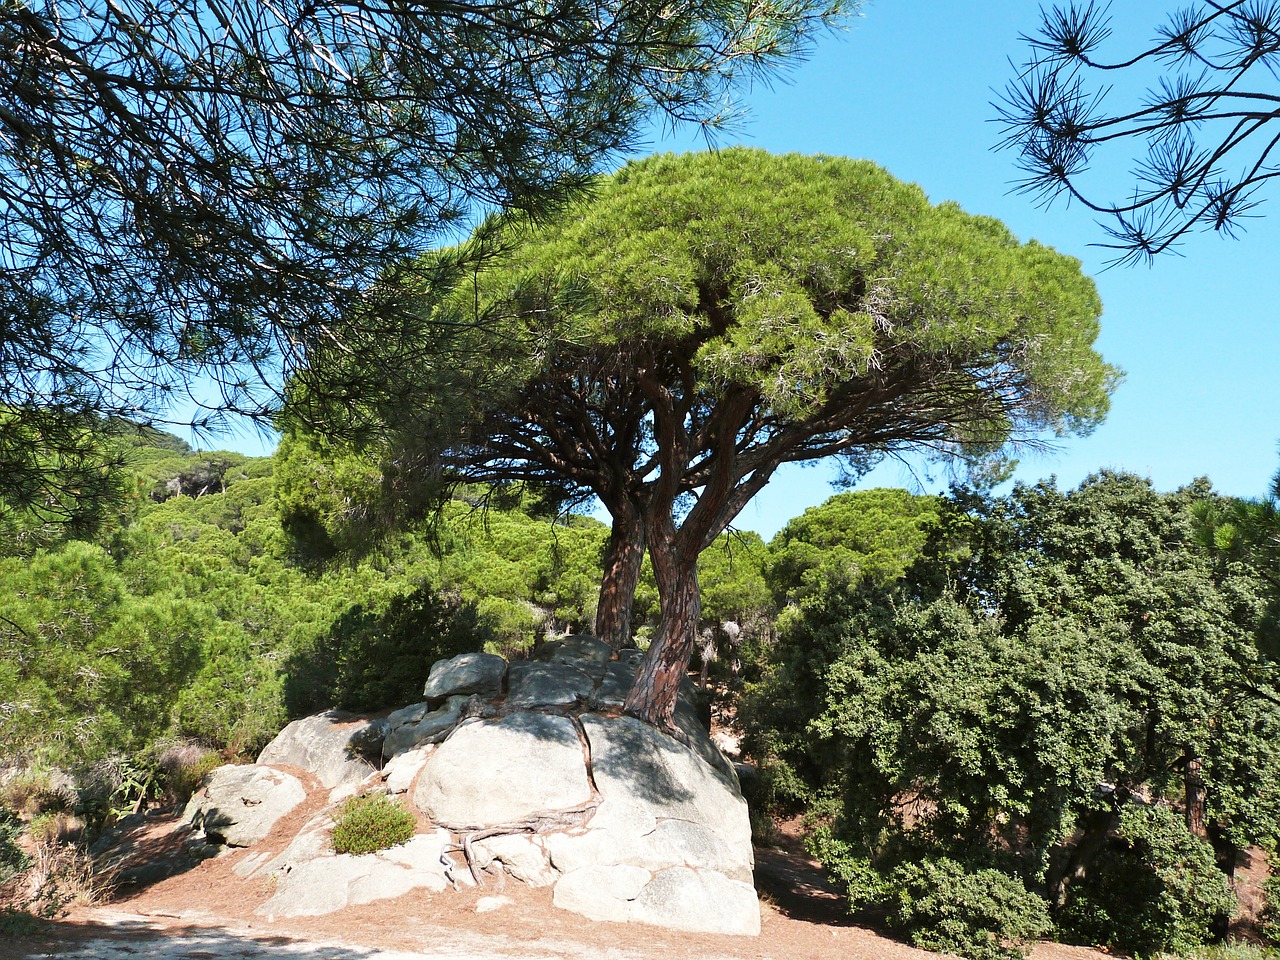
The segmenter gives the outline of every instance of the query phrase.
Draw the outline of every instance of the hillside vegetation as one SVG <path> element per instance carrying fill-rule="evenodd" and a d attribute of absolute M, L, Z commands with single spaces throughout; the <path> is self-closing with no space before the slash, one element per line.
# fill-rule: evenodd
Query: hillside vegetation
<path fill-rule="evenodd" d="M 927 948 L 991 958 L 1045 935 L 1142 954 L 1188 951 L 1225 933 L 1236 904 L 1232 881 L 1248 850 L 1272 852 L 1280 835 L 1280 699 L 1271 658 L 1276 619 L 1274 508 L 1217 497 L 1205 481 L 1166 495 L 1133 476 L 1100 474 L 1071 492 L 1047 483 L 996 496 L 960 490 L 941 498 L 883 489 L 839 494 L 793 520 L 769 544 L 748 531 L 724 534 L 699 562 L 703 614 L 695 669 L 741 723 L 748 753 L 762 767 L 752 804 L 765 834 L 771 815 L 804 815 L 812 851 L 848 891 L 850 908 Z M 213 764 L 253 756 L 289 719 L 324 709 L 376 710 L 414 702 L 435 659 L 485 647 L 518 658 L 546 636 L 590 629 L 609 528 L 589 516 L 559 513 L 521 487 L 463 488 L 439 510 L 421 513 L 386 502 L 378 469 L 290 437 L 273 458 L 201 452 L 160 433 L 118 432 L 123 471 L 73 526 L 6 505 L 0 575 L 0 739 L 8 768 L 0 787 L 0 869 L 16 904 L 54 911 L 79 889 L 64 877 L 22 883 L 36 848 L 61 849 L 68 874 L 95 834 L 129 812 L 181 799 Z M 644 645 L 658 620 L 657 591 L 646 564 L 633 607 L 633 634 Z"/>

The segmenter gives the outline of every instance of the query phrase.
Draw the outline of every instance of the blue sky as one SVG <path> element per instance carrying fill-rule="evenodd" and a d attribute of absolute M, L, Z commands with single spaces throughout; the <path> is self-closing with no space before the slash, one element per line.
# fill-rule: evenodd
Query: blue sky
<path fill-rule="evenodd" d="M 1205 474 L 1227 495 L 1259 496 L 1280 464 L 1280 383 L 1275 370 L 1280 351 L 1276 306 L 1280 291 L 1280 195 L 1274 196 L 1240 241 L 1199 233 L 1182 247 L 1182 256 L 1164 256 L 1151 266 L 1105 268 L 1109 253 L 1092 245 L 1105 237 L 1087 210 L 1058 201 L 1048 211 L 1010 190 L 1017 175 L 1013 155 L 992 150 L 1000 135 L 991 104 L 1027 53 L 1017 36 L 1037 29 L 1039 6 L 1022 0 L 941 3 L 887 0 L 869 3 L 847 31 L 821 39 L 809 60 L 789 70 L 789 81 L 751 92 L 751 120 L 740 133 L 723 138 L 722 144 L 742 142 L 777 152 L 827 153 L 874 160 L 899 178 L 920 184 L 934 201 L 955 200 L 970 212 L 1001 218 L 1022 240 L 1033 238 L 1079 258 L 1098 285 L 1105 309 L 1098 347 L 1108 361 L 1126 370 L 1107 421 L 1088 438 L 1067 438 L 1052 454 L 1024 456 L 1016 478 L 1030 482 L 1054 474 L 1066 488 L 1102 468 L 1125 469 L 1151 478 L 1159 489 L 1170 490 Z M 784 471 L 739 517 L 736 526 L 770 536 L 790 518 L 831 495 L 830 470 L 820 465 Z M 1113 50 L 1127 50 L 1150 38 L 1174 0 L 1126 0 L 1117 12 Z M 859 484 L 943 489 L 941 478 L 930 484 L 919 471 L 887 463 Z M 1118 184 L 1112 196 L 1127 192 L 1127 164 L 1097 169 L 1098 180 Z M 653 150 L 699 149 L 702 144 L 687 133 L 651 144 Z M 226 438 L 227 444 L 256 453 L 255 440 Z"/>

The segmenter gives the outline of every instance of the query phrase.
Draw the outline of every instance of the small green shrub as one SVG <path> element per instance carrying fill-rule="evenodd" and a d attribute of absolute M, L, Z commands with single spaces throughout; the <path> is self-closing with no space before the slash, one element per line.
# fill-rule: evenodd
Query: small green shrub
<path fill-rule="evenodd" d="M 1187 955 L 1187 960 L 1278 960 L 1280 953 L 1274 947 L 1236 941 L 1229 941 L 1225 943 L 1206 945 L 1195 949 Z"/>
<path fill-rule="evenodd" d="M 37 768 L 31 768 L 22 771 L 7 779 L 0 788 L 0 807 L 29 817 L 48 812 L 69 812 L 75 807 L 77 800 L 76 791 L 71 781 L 66 775 L 55 771 Z"/>
<path fill-rule="evenodd" d="M 956 954 L 974 960 L 1003 960 L 1024 957 L 1027 944 L 1046 935 L 1052 930 L 1047 904 L 1041 897 L 1027 891 L 1019 879 L 991 868 L 969 872 L 964 866 L 946 857 L 899 865 L 888 877 L 889 924 L 908 934 L 914 946 L 937 952 Z"/>
<path fill-rule="evenodd" d="M 0 907 L 0 937 L 7 939 L 17 939 L 34 937 L 46 933 L 48 922 L 29 913 L 12 907 Z"/>
<path fill-rule="evenodd" d="M 160 787 L 164 801 L 174 805 L 185 804 L 196 791 L 207 774 L 224 763 L 222 756 L 215 752 L 201 747 L 197 744 L 177 742 L 168 744 L 157 751 L 157 764 L 160 774 Z"/>
<path fill-rule="evenodd" d="M 351 798 L 336 813 L 332 841 L 335 852 L 356 855 L 370 853 L 389 848 L 408 841 L 414 835 L 416 823 L 414 816 L 382 793 Z"/>
<path fill-rule="evenodd" d="M 888 891 L 884 876 L 872 864 L 867 856 L 859 854 L 851 844 L 834 836 L 828 827 L 819 827 L 806 840 L 806 848 L 823 866 L 830 876 L 842 883 L 846 889 L 847 901 L 850 912 L 855 912 L 884 901 Z"/>

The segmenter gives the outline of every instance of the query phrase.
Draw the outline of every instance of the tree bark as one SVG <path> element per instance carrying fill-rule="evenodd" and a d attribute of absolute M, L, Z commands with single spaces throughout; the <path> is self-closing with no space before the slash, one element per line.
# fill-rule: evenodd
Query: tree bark
<path fill-rule="evenodd" d="M 634 509 L 619 509 L 613 511 L 612 529 L 603 560 L 603 573 L 596 618 L 596 637 L 607 641 L 616 651 L 630 645 L 633 602 L 641 571 L 645 548 L 644 527 Z"/>
<path fill-rule="evenodd" d="M 1186 826 L 1192 835 L 1201 839 L 1207 839 L 1206 813 L 1207 793 L 1202 774 L 1202 761 L 1199 757 L 1191 756 L 1185 761 L 1184 772 L 1184 798 Z"/>
<path fill-rule="evenodd" d="M 641 661 L 632 687 L 624 704 L 624 712 L 663 730 L 674 730 L 674 706 L 680 682 L 685 675 L 695 646 L 700 607 L 696 562 L 696 555 L 691 559 L 679 555 L 673 546 L 671 537 L 659 539 L 650 532 L 649 547 L 660 597 L 662 614 L 657 634 Z"/>

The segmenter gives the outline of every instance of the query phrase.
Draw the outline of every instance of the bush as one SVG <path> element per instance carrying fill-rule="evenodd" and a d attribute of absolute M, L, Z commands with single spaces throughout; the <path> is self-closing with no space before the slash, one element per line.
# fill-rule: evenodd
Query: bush
<path fill-rule="evenodd" d="M 1280 875 L 1270 875 L 1263 883 L 1263 891 L 1265 898 L 1265 905 L 1259 920 L 1259 932 L 1272 946 L 1280 946 Z"/>
<path fill-rule="evenodd" d="M 218 753 L 191 743 L 174 742 L 165 745 L 157 750 L 156 762 L 160 775 L 160 786 L 164 802 L 175 805 L 185 804 L 198 789 L 206 775 L 225 761 Z"/>
<path fill-rule="evenodd" d="M 883 902 L 888 891 L 884 876 L 872 864 L 869 857 L 858 854 L 851 844 L 835 837 L 827 827 L 819 827 L 806 840 L 806 848 L 823 866 L 829 875 L 838 880 L 845 886 L 849 912 L 856 912 L 870 906 Z"/>
<path fill-rule="evenodd" d="M 1115 840 L 1091 867 L 1089 874 L 1069 887 L 1069 897 L 1057 921 L 1064 934 L 1078 941 L 1144 956 L 1164 952 L 1184 954 L 1211 939 L 1214 920 L 1233 911 L 1236 900 L 1208 845 L 1191 834 L 1179 814 L 1165 807 L 1129 807 L 1122 811 Z"/>
<path fill-rule="evenodd" d="M 452 594 L 438 593 L 425 582 L 412 592 L 395 598 L 380 613 L 355 605 L 338 618 L 324 637 L 293 655 L 286 667 L 285 699 L 290 715 L 297 716 L 334 706 L 349 710 L 372 710 L 419 701 L 423 684 L 435 661 L 482 649 L 490 634 L 473 605 Z"/>
<path fill-rule="evenodd" d="M 8 810 L 0 809 L 0 888 L 5 887 L 28 868 L 31 862 L 19 845 L 19 840 L 22 833 L 22 824 L 19 818 Z"/>
<path fill-rule="evenodd" d="M 11 776 L 0 785 L 0 807 L 29 818 L 48 812 L 72 812 L 78 801 L 76 788 L 71 778 L 62 772 L 43 768 L 28 768 Z"/>
<path fill-rule="evenodd" d="M 414 816 L 382 793 L 351 798 L 336 813 L 332 841 L 335 852 L 356 855 L 370 853 L 389 848 L 406 842 L 413 837 L 416 825 Z"/>
<path fill-rule="evenodd" d="M 1000 960 L 1025 956 L 1027 943 L 1048 934 L 1052 928 L 1045 900 L 1027 891 L 1019 879 L 989 868 L 970 873 L 964 866 L 945 857 L 900 865 L 888 878 L 889 924 L 908 934 L 914 946 L 933 951 L 955 954 L 975 960 Z"/>
<path fill-rule="evenodd" d="M 27 892 L 25 899 L 20 899 L 17 906 L 40 917 L 51 918 L 64 914 L 67 908 L 74 905 L 90 905 L 102 902 L 109 897 L 115 882 L 115 870 L 108 868 L 102 870 L 84 848 L 77 844 L 53 841 L 42 841 L 35 845 L 30 864 L 23 879 Z"/>

